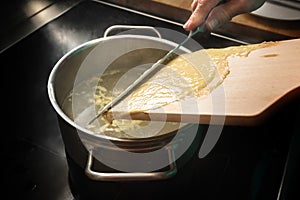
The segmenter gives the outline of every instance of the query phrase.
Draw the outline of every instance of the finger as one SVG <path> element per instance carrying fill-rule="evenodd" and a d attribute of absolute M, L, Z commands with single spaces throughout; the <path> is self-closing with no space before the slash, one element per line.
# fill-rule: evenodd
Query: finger
<path fill-rule="evenodd" d="M 191 3 L 191 8 L 193 12 L 196 8 L 198 3 L 198 0 L 193 0 L 192 5 Z"/>
<path fill-rule="evenodd" d="M 246 7 L 246 6 L 242 4 L 238 4 L 236 1 L 232 1 L 232 0 L 220 5 L 212 9 L 207 18 L 205 24 L 206 22 L 206 27 L 211 31 L 228 22 L 232 19 L 232 17 L 238 14 L 245 12 L 247 8 Z"/>
<path fill-rule="evenodd" d="M 197 3 L 196 7 L 188 20 L 183 27 L 184 29 L 189 30 L 193 30 L 198 27 L 198 26 L 204 22 L 208 14 L 221 0 L 199 0 L 195 2 Z"/>

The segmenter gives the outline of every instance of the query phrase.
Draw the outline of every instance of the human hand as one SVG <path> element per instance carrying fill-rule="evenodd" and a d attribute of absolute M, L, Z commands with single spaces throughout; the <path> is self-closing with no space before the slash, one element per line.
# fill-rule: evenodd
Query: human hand
<path fill-rule="evenodd" d="M 231 18 L 239 14 L 250 12 L 255 10 L 265 3 L 266 0 L 229 0 L 225 1 L 219 0 L 193 0 L 191 7 L 193 12 L 188 20 L 183 27 L 187 31 L 193 30 L 203 23 L 205 23 L 205 26 L 208 31 L 211 31 L 231 20 Z"/>

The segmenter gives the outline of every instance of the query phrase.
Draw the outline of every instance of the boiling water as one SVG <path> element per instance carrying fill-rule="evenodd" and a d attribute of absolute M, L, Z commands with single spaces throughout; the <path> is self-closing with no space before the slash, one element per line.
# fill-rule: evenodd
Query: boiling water
<path fill-rule="evenodd" d="M 177 130 L 186 124 L 184 124 L 169 122 L 147 121 L 137 120 L 119 119 L 113 120 L 110 122 L 106 120 L 103 116 L 90 125 L 88 123 L 97 113 L 97 111 L 104 107 L 108 103 L 119 93 L 125 88 L 115 88 L 116 82 L 120 82 L 120 78 L 127 80 L 132 77 L 130 73 L 125 74 L 118 70 L 113 70 L 103 74 L 101 77 L 92 77 L 88 80 L 77 84 L 65 99 L 63 103 L 62 108 L 67 116 L 80 126 L 89 129 L 97 134 L 101 134 L 119 138 L 143 138 L 161 135 Z M 131 73 L 138 75 L 142 73 L 143 69 L 135 69 L 142 71 L 137 73 L 136 71 Z M 123 84 L 116 84 L 125 87 L 127 86 Z"/>

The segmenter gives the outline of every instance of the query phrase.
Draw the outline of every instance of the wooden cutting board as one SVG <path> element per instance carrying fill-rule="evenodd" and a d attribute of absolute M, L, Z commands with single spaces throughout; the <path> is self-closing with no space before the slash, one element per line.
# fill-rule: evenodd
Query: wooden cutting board
<path fill-rule="evenodd" d="M 206 124 L 243 125 L 256 125 L 262 122 L 266 119 L 284 103 L 295 97 L 300 95 L 300 39 L 293 39 L 275 42 L 277 43 L 268 47 L 254 50 L 246 57 L 235 56 L 227 58 L 229 68 L 230 72 L 223 82 L 207 96 L 203 97 L 198 97 L 192 100 L 185 100 L 169 104 L 160 109 L 149 110 L 140 112 L 130 113 L 130 118 L 135 119 L 182 122 Z M 117 105 L 112 109 L 114 116 L 125 118 L 129 117 L 128 112 Z M 191 54 L 197 55 L 197 51 Z"/>

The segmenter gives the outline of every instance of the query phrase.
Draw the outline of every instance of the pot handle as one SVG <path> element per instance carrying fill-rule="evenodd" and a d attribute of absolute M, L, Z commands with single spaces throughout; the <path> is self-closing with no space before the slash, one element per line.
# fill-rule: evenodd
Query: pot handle
<path fill-rule="evenodd" d="M 165 171 L 151 172 L 118 172 L 114 173 L 114 172 L 109 173 L 105 172 L 96 172 L 91 169 L 92 165 L 93 156 L 92 155 L 92 150 L 89 151 L 89 152 L 85 173 L 91 180 L 102 181 L 141 181 L 156 180 L 160 180 L 169 178 L 173 176 L 177 173 L 177 169 L 176 164 L 174 158 L 173 150 L 170 148 L 168 148 L 168 156 L 170 161 L 169 170 Z"/>
<path fill-rule="evenodd" d="M 121 29 L 147 29 L 151 30 L 156 33 L 159 38 L 163 38 L 162 37 L 159 31 L 153 27 L 149 26 L 141 26 L 125 25 L 114 25 L 106 29 L 106 31 L 104 33 L 104 38 L 107 37 L 112 30 Z"/>

